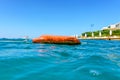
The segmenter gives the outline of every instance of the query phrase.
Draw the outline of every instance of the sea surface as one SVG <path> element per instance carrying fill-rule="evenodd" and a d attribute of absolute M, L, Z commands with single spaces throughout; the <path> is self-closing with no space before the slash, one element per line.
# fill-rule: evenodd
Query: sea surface
<path fill-rule="evenodd" d="M 0 80 L 120 80 L 120 41 L 110 40 L 81 40 L 81 44 L 79 45 L 66 45 L 48 44 L 37 44 L 30 42 L 32 41 L 24 42 L 23 40 L 15 39 L 10 39 L 6 40 L 2 39 L 0 41 Z"/>

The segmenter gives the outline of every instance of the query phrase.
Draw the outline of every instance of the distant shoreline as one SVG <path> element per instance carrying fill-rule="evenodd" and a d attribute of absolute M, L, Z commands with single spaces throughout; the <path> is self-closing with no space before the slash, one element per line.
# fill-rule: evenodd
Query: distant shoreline
<path fill-rule="evenodd" d="M 120 40 L 120 35 L 119 37 L 117 36 L 110 36 L 106 37 L 82 37 L 78 39 L 85 39 L 98 40 Z"/>

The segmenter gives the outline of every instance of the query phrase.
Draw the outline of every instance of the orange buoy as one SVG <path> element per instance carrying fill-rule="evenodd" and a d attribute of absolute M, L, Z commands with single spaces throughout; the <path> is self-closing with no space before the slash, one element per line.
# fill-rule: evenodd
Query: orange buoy
<path fill-rule="evenodd" d="M 69 36 L 62 36 L 48 35 L 43 35 L 37 38 L 35 38 L 31 41 L 34 43 L 44 43 L 57 44 L 70 44 L 71 45 L 80 44 L 80 42 L 77 38 Z"/>

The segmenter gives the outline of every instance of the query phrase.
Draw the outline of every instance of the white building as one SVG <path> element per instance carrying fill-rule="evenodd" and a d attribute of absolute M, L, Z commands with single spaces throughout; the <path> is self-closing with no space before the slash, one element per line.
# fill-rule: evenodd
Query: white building
<path fill-rule="evenodd" d="M 116 23 L 116 28 L 120 29 L 120 23 L 118 23 L 117 25 Z"/>
<path fill-rule="evenodd" d="M 111 25 L 107 28 L 113 29 L 116 28 L 116 25 Z"/>
<path fill-rule="evenodd" d="M 103 27 L 102 30 L 111 30 L 120 29 L 120 23 L 116 23 L 118 24 L 114 24 L 107 26 L 109 27 Z"/>

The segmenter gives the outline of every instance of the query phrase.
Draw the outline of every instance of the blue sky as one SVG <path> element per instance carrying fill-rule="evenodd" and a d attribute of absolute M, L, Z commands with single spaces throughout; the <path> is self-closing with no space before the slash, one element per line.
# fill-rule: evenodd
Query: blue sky
<path fill-rule="evenodd" d="M 66 35 L 71 35 L 78 34 L 78 35 L 84 32 L 89 31 L 99 30 L 103 27 L 108 25 L 120 22 L 120 0 L 0 0 L 0 38 L 4 37 L 7 38 L 21 38 L 25 36 L 29 36 L 31 38 L 37 37 L 43 34 Z M 91 24 L 94 24 L 93 28 L 92 26 L 91 28 Z"/>

